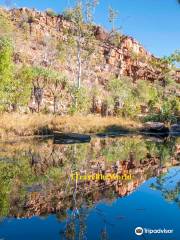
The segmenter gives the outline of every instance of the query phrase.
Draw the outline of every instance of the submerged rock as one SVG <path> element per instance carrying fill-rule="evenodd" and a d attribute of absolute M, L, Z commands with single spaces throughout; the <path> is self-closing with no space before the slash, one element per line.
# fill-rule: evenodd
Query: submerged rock
<path fill-rule="evenodd" d="M 180 135 L 180 124 L 173 124 L 170 129 L 171 134 L 176 135 Z"/>
<path fill-rule="evenodd" d="M 68 133 L 54 132 L 54 143 L 59 144 L 57 143 L 62 144 L 66 144 L 81 143 L 90 142 L 91 138 L 90 135 L 87 135 L 75 133 Z"/>

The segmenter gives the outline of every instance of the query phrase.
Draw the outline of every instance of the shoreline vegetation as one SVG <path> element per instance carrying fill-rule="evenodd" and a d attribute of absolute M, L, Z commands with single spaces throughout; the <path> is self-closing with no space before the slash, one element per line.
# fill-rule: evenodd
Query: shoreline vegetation
<path fill-rule="evenodd" d="M 151 132 L 167 134 L 171 130 L 180 132 L 180 103 L 179 99 L 180 95 L 179 85 L 180 81 L 180 71 L 176 67 L 176 63 L 180 63 L 180 54 L 179 50 L 164 58 L 158 58 L 147 52 L 134 38 L 123 35 L 118 29 L 114 28 L 114 24 L 116 13 L 113 9 L 109 9 L 109 20 L 112 25 L 109 32 L 93 22 L 93 11 L 80 0 L 75 7 L 65 10 L 59 15 L 49 10 L 41 13 L 33 9 L 24 8 L 7 10 L 0 7 L 0 140 L 10 139 L 20 137 L 47 136 L 57 131 L 63 133 L 91 134 L 132 133 Z M 91 15 L 92 19 L 84 19 L 84 10 L 89 10 L 88 15 Z M 24 48 L 20 49 L 23 44 Z"/>
<path fill-rule="evenodd" d="M 63 132 L 66 133 L 71 132 L 75 132 L 83 134 L 87 134 L 118 131 L 121 132 L 134 132 L 139 131 L 142 127 L 142 123 L 137 120 L 131 120 L 127 118 L 107 117 L 103 117 L 92 115 L 82 116 L 78 115 L 70 116 L 59 116 L 48 114 L 35 113 L 33 114 L 8 113 L 7 113 L 5 113 L 0 115 L 0 140 L 11 139 L 17 137 L 29 137 L 43 135 L 51 135 L 55 131 Z"/>

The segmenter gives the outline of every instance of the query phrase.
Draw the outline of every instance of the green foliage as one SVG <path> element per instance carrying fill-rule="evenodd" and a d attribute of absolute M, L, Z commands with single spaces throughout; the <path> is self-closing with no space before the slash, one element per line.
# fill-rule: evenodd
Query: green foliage
<path fill-rule="evenodd" d="M 68 84 L 67 77 L 64 75 L 58 72 L 54 71 L 50 69 L 48 69 L 46 73 L 47 83 L 49 89 L 53 97 L 54 107 L 54 113 L 56 113 L 57 103 L 60 97 L 63 98 L 63 94 L 68 90 Z"/>
<path fill-rule="evenodd" d="M 40 66 L 39 68 L 39 66 L 35 66 L 35 67 L 30 68 L 31 72 L 32 72 L 33 78 L 37 78 L 43 76 L 41 77 L 45 77 L 47 74 L 46 69 Z"/>
<path fill-rule="evenodd" d="M 138 115 L 139 114 L 141 113 L 140 104 L 139 106 L 139 102 L 132 94 L 125 102 L 122 110 L 120 111 L 119 111 L 122 116 L 127 117 L 136 118 Z"/>
<path fill-rule="evenodd" d="M 49 169 L 48 170 L 46 174 L 47 177 L 48 175 L 48 179 L 49 179 L 54 182 L 59 182 L 59 181 L 62 177 L 64 173 L 62 170 L 62 168 L 58 167 L 59 168 L 55 167 L 53 167 Z"/>
<path fill-rule="evenodd" d="M 178 118 L 177 114 L 180 109 L 180 103 L 178 98 L 174 96 L 172 97 L 171 97 L 164 99 L 163 100 L 161 104 L 160 113 L 156 114 L 151 114 L 145 117 L 144 119 L 145 123 L 147 121 L 152 121 L 167 122 L 171 124 L 173 123 L 177 123 L 178 119 Z"/>
<path fill-rule="evenodd" d="M 172 56 L 174 61 L 176 62 L 180 62 L 180 50 L 176 50 L 174 54 Z"/>
<path fill-rule="evenodd" d="M 137 83 L 136 89 L 135 89 L 137 96 L 138 97 L 142 104 L 151 104 L 149 103 L 154 104 L 157 102 L 158 98 L 158 92 L 155 86 L 154 86 L 146 81 L 142 80 L 139 80 Z"/>
<path fill-rule="evenodd" d="M 69 112 L 70 114 L 79 113 L 84 113 L 84 114 L 89 112 L 91 107 L 90 98 L 87 89 L 82 87 L 80 88 L 72 87 L 70 91 L 72 96 L 72 103 L 70 107 Z"/>
<path fill-rule="evenodd" d="M 177 50 L 169 56 L 168 57 L 164 57 L 165 60 L 168 61 L 169 64 L 179 63 L 180 61 L 180 50 Z"/>
<path fill-rule="evenodd" d="M 83 13 L 82 8 L 83 8 L 81 3 L 78 4 L 73 8 L 66 9 L 63 13 L 64 18 L 68 21 L 70 21 L 74 23 L 75 25 L 79 25 L 83 23 Z"/>
<path fill-rule="evenodd" d="M 7 216 L 9 212 L 10 202 L 10 195 L 11 191 L 16 187 L 15 183 L 17 179 L 18 182 L 23 182 L 23 184 L 30 184 L 36 180 L 36 179 L 31 173 L 31 169 L 28 162 L 26 158 L 20 158 L 22 159 L 16 161 L 8 162 L 1 161 L 0 164 L 0 217 Z"/>
<path fill-rule="evenodd" d="M 119 115 L 126 117 L 132 117 L 137 116 L 138 113 L 140 113 L 140 106 L 137 98 L 135 94 L 134 93 L 134 88 L 132 82 L 129 78 L 125 77 L 127 78 L 115 79 L 113 79 L 109 81 L 108 86 L 108 90 L 110 91 L 110 95 L 111 95 L 114 101 L 114 105 L 115 107 L 118 100 L 118 103 L 119 107 L 116 111 L 116 114 Z"/>
<path fill-rule="evenodd" d="M 129 137 L 115 142 L 113 142 L 102 149 L 102 153 L 105 158 L 106 158 L 108 162 L 115 162 L 118 160 L 124 161 L 125 160 L 129 160 L 132 156 L 135 161 L 138 161 L 145 158 L 147 153 L 147 147 L 144 140 L 137 138 L 131 138 Z"/>
<path fill-rule="evenodd" d="M 12 86 L 10 94 L 10 99 L 11 104 L 17 107 L 17 105 L 23 106 L 27 106 L 28 103 L 31 95 L 32 87 L 32 83 L 33 77 L 29 68 L 25 66 L 20 67 L 22 68 L 16 70 L 14 78 L 12 81 Z"/>
<path fill-rule="evenodd" d="M 133 86 L 132 85 L 131 79 L 130 79 L 126 77 L 119 79 L 115 78 L 110 80 L 108 83 L 108 89 L 111 93 L 113 97 L 121 97 L 122 101 L 128 98 L 128 96 L 131 94 L 131 90 Z"/>
<path fill-rule="evenodd" d="M 118 32 L 117 31 L 112 33 L 111 33 L 108 40 L 109 40 L 110 44 L 114 45 L 115 47 L 119 47 L 121 43 L 122 37 L 122 35 Z"/>
<path fill-rule="evenodd" d="M 33 85 L 36 87 L 44 88 L 47 82 L 48 74 L 49 74 L 47 69 L 43 67 L 39 66 L 34 66 L 36 67 L 30 67 L 30 69 L 29 70 L 33 80 Z"/>
<path fill-rule="evenodd" d="M 176 114 L 180 109 L 180 105 L 179 100 L 175 97 L 170 97 L 172 98 L 168 98 L 164 100 L 162 105 L 161 114 L 164 119 L 164 121 L 167 121 L 171 123 L 177 122 Z"/>
<path fill-rule="evenodd" d="M 50 69 L 47 69 L 46 73 L 47 83 L 48 83 L 50 88 L 53 93 L 53 95 L 56 93 L 54 93 L 58 87 L 59 86 L 61 85 L 61 88 L 64 90 L 67 86 L 68 85 L 67 78 L 66 76 L 60 73 Z"/>
<path fill-rule="evenodd" d="M 6 110 L 10 107 L 14 110 L 16 110 L 18 106 L 23 106 L 27 105 L 30 98 L 31 90 L 32 86 L 32 82 L 34 75 L 32 69 L 25 66 L 20 67 L 16 67 L 13 63 L 13 46 L 11 41 L 7 38 L 1 38 L 0 41 L 0 98 L 1 96 L 0 109 L 2 111 Z"/>
<path fill-rule="evenodd" d="M 150 114 L 144 117 L 144 122 L 150 121 L 155 122 L 165 122 L 167 121 L 172 123 L 176 123 L 177 121 L 176 117 L 172 116 L 166 116 L 160 113 L 161 114 Z"/>
<path fill-rule="evenodd" d="M 12 43 L 8 38 L 3 37 L 1 38 L 0 39 L 0 78 L 1 82 L 4 81 L 10 81 L 8 80 L 12 78 L 12 76 L 13 63 L 12 58 L 13 50 Z"/>
<path fill-rule="evenodd" d="M 14 69 L 13 65 L 13 61 L 12 57 L 13 51 L 12 43 L 8 38 L 4 37 L 0 38 L 0 100 L 1 98 L 0 106 L 0 110 L 4 110 L 7 107 L 8 103 L 9 96 L 8 95 L 9 91 L 11 91 L 11 85 L 13 78 L 13 69 Z"/>
<path fill-rule="evenodd" d="M 151 114 L 145 118 L 146 122 L 147 120 L 160 121 L 177 122 L 177 116 L 180 109 L 180 104 L 178 98 L 173 94 L 176 90 L 176 85 L 174 80 L 167 75 L 167 78 L 165 78 L 166 84 L 165 82 L 166 88 L 160 81 L 153 84 L 143 80 L 139 80 L 135 85 L 132 84 L 132 80 L 127 78 L 116 79 L 112 79 L 109 81 L 107 89 L 110 93 L 109 98 L 114 101 L 113 105 L 114 105 L 115 114 L 127 117 L 135 117 L 141 113 L 141 105 L 146 105 Z M 157 108 L 160 111 L 157 115 Z"/>

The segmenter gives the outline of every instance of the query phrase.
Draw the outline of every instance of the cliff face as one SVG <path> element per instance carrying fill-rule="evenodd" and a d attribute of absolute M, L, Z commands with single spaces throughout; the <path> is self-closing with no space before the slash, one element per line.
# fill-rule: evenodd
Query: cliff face
<path fill-rule="evenodd" d="M 51 67 L 58 71 L 66 74 L 70 82 L 74 82 L 77 75 L 77 65 L 74 56 L 62 61 L 61 62 L 62 54 L 59 48 L 59 43 L 66 40 L 65 30 L 72 28 L 72 23 L 66 20 L 62 15 L 56 16 L 51 16 L 45 12 L 40 12 L 33 9 L 22 8 L 20 9 L 13 9 L 6 11 L 0 8 L 0 13 L 5 12 L 10 20 L 15 30 L 14 38 L 15 46 L 14 60 L 16 64 L 40 65 L 46 67 Z M 101 92 L 105 92 L 106 85 L 111 76 L 119 77 L 124 76 L 132 77 L 132 81 L 136 82 L 138 79 L 142 79 L 150 81 L 161 80 L 162 78 L 161 69 L 152 65 L 152 61 L 158 61 L 158 59 L 156 58 L 143 48 L 143 46 L 131 37 L 119 35 L 115 44 L 110 39 L 111 37 L 109 33 L 99 26 L 94 26 L 94 35 L 97 42 L 95 46 L 94 45 L 95 50 L 90 59 L 86 59 L 83 64 L 82 71 L 82 80 L 84 85 L 91 89 L 92 87 L 97 86 Z M 53 110 L 53 99 L 47 87 L 44 92 L 44 96 L 43 100 L 44 106 L 48 103 L 48 109 Z M 58 110 L 65 112 L 68 104 L 70 96 L 66 96 L 64 103 L 58 106 Z"/>
<path fill-rule="evenodd" d="M 153 81 L 159 78 L 159 71 L 151 66 L 150 61 L 156 58 L 143 48 L 143 46 L 131 37 L 125 36 L 121 36 L 119 40 L 119 44 L 114 45 L 108 42 L 109 37 L 109 33 L 100 27 L 96 25 L 94 32 L 96 38 L 99 42 L 99 52 L 102 58 L 101 66 L 95 70 L 101 72 L 103 76 L 107 76 L 107 72 L 116 75 L 116 76 L 123 75 L 132 77 L 134 80 L 139 79 L 145 79 Z M 16 61 L 18 61 L 18 54 L 20 55 L 27 54 L 27 60 L 31 63 L 38 62 L 43 59 L 43 54 L 48 47 L 53 48 L 52 40 L 55 42 L 64 38 L 64 29 L 71 28 L 71 22 L 67 21 L 61 15 L 57 16 L 50 16 L 45 12 L 40 12 L 33 10 L 24 8 L 20 9 L 13 9 L 9 11 L 10 16 L 11 20 L 16 27 L 22 32 L 26 29 L 26 42 L 23 43 L 23 46 L 17 46 L 17 56 Z M 61 67 L 56 63 L 55 67 L 60 69 Z M 44 65 L 48 64 L 44 60 Z M 19 61 L 23 61 L 20 58 Z"/>

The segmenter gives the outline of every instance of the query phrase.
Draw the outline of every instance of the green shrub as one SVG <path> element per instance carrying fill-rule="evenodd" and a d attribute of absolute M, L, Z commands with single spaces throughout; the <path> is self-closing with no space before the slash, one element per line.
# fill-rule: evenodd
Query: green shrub
<path fill-rule="evenodd" d="M 147 121 L 152 121 L 167 122 L 171 124 L 173 123 L 177 123 L 178 119 L 178 116 L 176 114 L 179 110 L 180 109 L 180 105 L 179 100 L 175 97 L 169 97 L 171 98 L 166 98 L 163 102 L 162 100 L 160 112 L 159 114 L 152 114 L 148 116 L 147 115 L 144 119 L 145 123 Z"/>
<path fill-rule="evenodd" d="M 124 77 L 125 78 L 117 79 L 111 79 L 108 84 L 108 89 L 112 98 L 114 102 L 115 113 L 117 116 L 132 117 L 137 116 L 140 112 L 140 104 L 138 99 L 134 91 L 134 87 L 132 82 L 130 78 Z M 119 108 L 116 109 L 116 108 L 117 98 L 119 102 Z"/>
<path fill-rule="evenodd" d="M 3 37 L 1 38 L 0 39 L 0 110 L 6 110 L 7 106 L 8 108 L 9 100 L 9 94 L 11 90 L 13 78 L 13 72 L 14 68 L 13 63 L 13 48 L 12 43 L 8 38 L 4 37 Z"/>
<path fill-rule="evenodd" d="M 69 109 L 69 113 L 73 115 L 73 114 L 78 113 L 89 113 L 90 111 L 91 103 L 89 94 L 86 88 L 82 87 L 81 88 L 73 87 L 70 89 L 70 93 L 72 97 L 72 103 Z"/>

